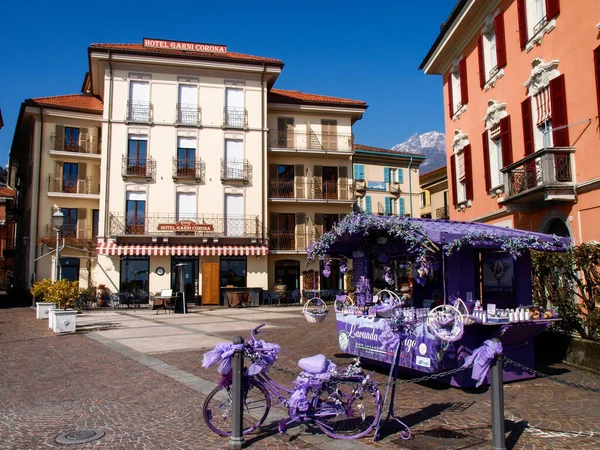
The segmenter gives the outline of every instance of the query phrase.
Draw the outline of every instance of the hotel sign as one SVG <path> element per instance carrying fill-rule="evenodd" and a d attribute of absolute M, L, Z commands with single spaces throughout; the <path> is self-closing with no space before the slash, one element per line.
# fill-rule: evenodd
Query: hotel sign
<path fill-rule="evenodd" d="M 149 48 L 154 48 L 179 50 L 208 53 L 227 53 L 227 46 L 221 45 L 186 42 L 172 41 L 144 38 L 143 41 L 143 46 Z"/>
<path fill-rule="evenodd" d="M 196 223 L 190 220 L 182 220 L 172 224 L 158 224 L 157 228 L 159 232 L 160 231 L 190 232 L 210 232 L 214 231 L 214 226 L 211 224 L 202 224 Z"/>

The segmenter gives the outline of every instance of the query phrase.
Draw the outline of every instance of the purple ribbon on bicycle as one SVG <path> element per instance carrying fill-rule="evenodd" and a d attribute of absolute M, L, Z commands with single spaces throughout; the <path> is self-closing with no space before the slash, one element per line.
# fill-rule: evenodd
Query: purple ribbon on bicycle
<path fill-rule="evenodd" d="M 221 362 L 217 371 L 223 375 L 228 375 L 231 371 L 231 359 L 236 350 L 244 350 L 244 344 L 234 344 L 223 342 L 221 342 L 216 345 L 214 349 L 204 354 L 202 363 L 202 367 L 208 368 L 216 364 L 221 358 Z"/>
<path fill-rule="evenodd" d="M 471 355 L 466 358 L 462 367 L 467 367 L 471 364 L 473 364 L 472 375 L 472 379 L 477 380 L 476 387 L 479 387 L 485 379 L 487 375 L 492 362 L 495 356 L 502 354 L 503 350 L 501 342 L 499 341 L 486 340 L 483 345 L 475 350 Z"/>

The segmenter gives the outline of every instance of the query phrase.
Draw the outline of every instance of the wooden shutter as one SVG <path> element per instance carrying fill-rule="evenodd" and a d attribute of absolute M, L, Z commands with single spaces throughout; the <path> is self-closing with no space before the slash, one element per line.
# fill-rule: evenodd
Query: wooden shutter
<path fill-rule="evenodd" d="M 560 11 L 560 1 L 558 0 L 546 0 L 546 19 L 549 20 L 558 15 Z"/>
<path fill-rule="evenodd" d="M 269 164 L 269 181 L 273 181 L 277 180 L 278 176 L 278 165 L 276 164 Z"/>
<path fill-rule="evenodd" d="M 384 182 L 390 182 L 390 171 L 389 167 L 384 167 Z"/>
<path fill-rule="evenodd" d="M 456 159 L 455 155 L 451 155 L 450 159 L 451 173 L 451 182 L 450 184 L 452 193 L 453 201 L 453 205 L 456 206 L 458 202 L 457 195 L 457 188 L 456 165 Z"/>
<path fill-rule="evenodd" d="M 403 173 L 403 169 L 401 168 L 399 168 L 397 172 L 398 176 L 398 181 L 399 183 L 403 183 L 404 181 Z"/>
<path fill-rule="evenodd" d="M 461 104 L 465 106 L 468 102 L 468 92 L 467 75 L 466 62 L 466 58 L 462 58 L 459 64 L 460 85 L 461 95 Z"/>
<path fill-rule="evenodd" d="M 550 91 L 552 114 L 553 142 L 555 147 L 569 147 L 569 136 L 566 97 L 564 75 L 560 75 L 550 81 Z M 561 129 L 556 129 L 560 127 L 564 127 Z"/>
<path fill-rule="evenodd" d="M 300 250 L 304 250 L 307 246 L 306 231 L 306 217 L 305 213 L 295 213 L 296 231 L 296 249 Z"/>
<path fill-rule="evenodd" d="M 323 235 L 323 214 L 321 213 L 315 213 L 314 218 L 315 216 L 315 228 L 319 237 Z"/>
<path fill-rule="evenodd" d="M 270 231 L 273 232 L 277 232 L 279 227 L 278 228 L 279 222 L 279 214 L 277 213 L 270 213 L 269 216 L 269 223 Z"/>
<path fill-rule="evenodd" d="M 86 223 L 87 209 L 83 208 L 79 208 L 78 210 L 77 217 L 77 229 L 73 231 L 77 233 L 74 235 L 78 238 L 85 238 L 89 236 L 85 236 L 86 227 Z"/>
<path fill-rule="evenodd" d="M 304 170 L 304 165 L 300 164 L 295 165 L 295 194 L 296 198 L 304 199 L 305 197 Z"/>
<path fill-rule="evenodd" d="M 87 171 L 87 164 L 85 163 L 78 163 L 78 179 L 77 184 L 78 182 L 77 192 L 80 193 L 85 194 L 89 194 L 89 185 L 88 187 L 86 183 Z"/>
<path fill-rule="evenodd" d="M 79 141 L 80 149 L 85 152 L 90 152 L 89 147 L 89 132 L 88 128 L 80 128 Z"/>
<path fill-rule="evenodd" d="M 279 189 L 277 177 L 278 173 L 278 164 L 269 164 L 268 169 L 268 197 L 279 197 Z"/>
<path fill-rule="evenodd" d="M 522 118 L 523 131 L 524 143 L 524 156 L 534 153 L 534 141 L 532 119 L 532 111 L 531 100 L 528 96 L 521 104 Z"/>
<path fill-rule="evenodd" d="M 487 193 L 491 188 L 491 176 L 489 154 L 489 132 L 486 130 L 482 135 L 483 160 L 484 164 L 484 170 L 485 188 Z"/>
<path fill-rule="evenodd" d="M 319 199 L 324 198 L 323 194 L 322 175 L 322 166 L 315 165 L 313 168 L 313 181 L 314 197 Z"/>
<path fill-rule="evenodd" d="M 513 161 L 512 156 L 512 147 L 511 132 L 510 117 L 508 116 L 500 120 L 500 135 L 502 155 L 502 163 L 503 167 L 510 165 Z"/>
<path fill-rule="evenodd" d="M 404 216 L 405 214 L 405 200 L 404 198 L 400 198 L 400 209 L 399 214 L 400 216 Z"/>
<path fill-rule="evenodd" d="M 385 213 L 388 215 L 390 215 L 392 211 L 391 204 L 391 198 L 389 197 L 385 197 Z"/>
<path fill-rule="evenodd" d="M 463 152 L 465 173 L 465 182 L 466 200 L 473 200 L 473 173 L 472 169 L 471 148 L 470 144 L 464 148 Z"/>
<path fill-rule="evenodd" d="M 453 99 L 452 86 L 452 72 L 450 72 L 447 79 L 448 95 L 449 115 L 450 118 L 452 118 L 454 113 Z"/>
<path fill-rule="evenodd" d="M 338 166 L 338 180 L 340 200 L 341 199 L 347 200 L 349 198 L 348 175 L 348 170 L 347 166 Z"/>
<path fill-rule="evenodd" d="M 369 214 L 373 213 L 372 212 L 372 207 L 371 196 L 367 196 L 365 197 L 366 201 L 366 212 Z"/>
<path fill-rule="evenodd" d="M 65 132 L 64 134 L 65 127 L 62 125 L 56 125 L 55 128 L 55 136 L 54 149 L 57 150 L 64 150 L 64 140 Z"/>
<path fill-rule="evenodd" d="M 480 35 L 478 39 L 477 46 L 479 65 L 479 71 L 480 87 L 483 88 L 487 80 L 487 74 L 485 68 L 485 60 L 483 40 L 483 35 Z"/>
<path fill-rule="evenodd" d="M 594 50 L 594 65 L 595 69 L 596 87 L 597 104 L 598 110 L 598 115 L 600 118 L 600 46 Z"/>
<path fill-rule="evenodd" d="M 526 12 L 526 0 L 517 0 L 518 20 L 519 33 L 520 43 L 521 49 L 525 49 L 528 39 L 527 17 Z"/>
<path fill-rule="evenodd" d="M 502 10 L 494 20 L 494 27 L 495 31 L 496 45 L 497 67 L 500 68 L 506 66 L 507 62 L 506 46 L 505 33 L 504 14 Z"/>

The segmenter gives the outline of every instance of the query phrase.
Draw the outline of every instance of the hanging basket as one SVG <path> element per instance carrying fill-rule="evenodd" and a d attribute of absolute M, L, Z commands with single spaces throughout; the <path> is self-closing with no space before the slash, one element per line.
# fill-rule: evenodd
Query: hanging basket
<path fill-rule="evenodd" d="M 325 303 L 322 299 L 316 297 L 309 300 L 304 304 L 302 312 L 307 322 L 312 323 L 321 323 L 326 317 L 328 313 L 327 307 Z M 309 310 L 309 305 L 314 302 L 316 304 L 312 306 L 313 309 Z M 315 309 L 316 305 L 319 307 Z"/>
<path fill-rule="evenodd" d="M 455 308 L 462 314 L 463 318 L 463 325 L 467 326 L 478 323 L 482 322 L 474 317 L 475 316 L 470 315 L 469 311 L 466 305 L 462 300 L 463 299 L 458 298 L 455 303 Z"/>

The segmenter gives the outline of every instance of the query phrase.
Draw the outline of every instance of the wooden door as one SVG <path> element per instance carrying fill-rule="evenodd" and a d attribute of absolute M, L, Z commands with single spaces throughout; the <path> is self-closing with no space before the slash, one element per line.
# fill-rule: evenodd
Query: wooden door
<path fill-rule="evenodd" d="M 204 262 L 202 265 L 202 305 L 219 305 L 220 303 L 219 299 L 220 291 L 219 285 L 220 275 L 220 262 Z"/>

